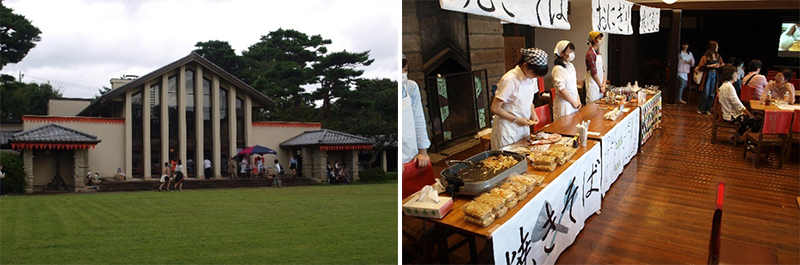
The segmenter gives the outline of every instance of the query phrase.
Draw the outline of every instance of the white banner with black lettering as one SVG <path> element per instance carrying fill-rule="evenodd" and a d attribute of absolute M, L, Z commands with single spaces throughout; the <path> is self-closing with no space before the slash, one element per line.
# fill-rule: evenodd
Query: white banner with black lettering
<path fill-rule="evenodd" d="M 653 8 L 645 6 L 640 6 L 640 24 L 639 33 L 642 34 L 658 32 L 660 24 L 660 9 L 657 8 Z"/>
<path fill-rule="evenodd" d="M 567 17 L 568 5 L 568 0 L 440 0 L 440 5 L 442 9 L 497 18 L 501 20 L 517 24 L 527 25 L 539 27 L 570 30 L 570 25 Z"/>
<path fill-rule="evenodd" d="M 635 156 L 638 151 L 639 143 L 640 119 L 640 108 L 630 108 L 630 113 L 601 138 L 602 154 L 602 162 L 603 166 L 601 182 L 602 182 L 602 193 L 604 197 L 611 186 L 617 179 L 622 172 L 625 165 Z"/>
<path fill-rule="evenodd" d="M 592 29 L 596 31 L 614 34 L 631 35 L 633 34 L 631 22 L 633 3 L 622 0 L 592 0 Z"/>
<path fill-rule="evenodd" d="M 572 164 L 560 175 L 550 183 L 503 225 L 492 234 L 494 259 L 494 264 L 554 264 L 562 252 L 573 243 L 579 232 L 583 229 L 586 219 L 601 208 L 600 178 L 602 169 L 600 144 L 596 144 Z"/>

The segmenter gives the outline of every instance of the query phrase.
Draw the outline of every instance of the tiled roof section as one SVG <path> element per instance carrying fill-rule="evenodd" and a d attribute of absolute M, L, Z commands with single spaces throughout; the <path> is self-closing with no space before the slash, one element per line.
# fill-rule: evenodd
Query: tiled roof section
<path fill-rule="evenodd" d="M 372 145 L 375 143 L 371 139 L 359 136 L 336 131 L 325 129 L 320 130 L 307 131 L 280 144 L 281 147 L 310 146 L 308 145 Z"/>
<path fill-rule="evenodd" d="M 11 139 L 11 142 L 30 143 L 100 143 L 96 136 L 70 128 L 55 124 L 48 124 L 43 126 L 29 130 L 15 133 Z"/>
<path fill-rule="evenodd" d="M 21 132 L 21 130 L 0 130 L 0 145 L 4 145 L 8 144 L 11 137 L 16 133 Z"/>

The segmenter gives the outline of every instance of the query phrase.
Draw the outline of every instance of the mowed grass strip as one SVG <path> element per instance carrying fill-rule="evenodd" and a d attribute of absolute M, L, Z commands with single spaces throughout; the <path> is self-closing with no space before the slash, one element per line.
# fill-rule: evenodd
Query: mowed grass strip
<path fill-rule="evenodd" d="M 110 264 L 164 264 L 168 263 L 215 264 L 253 264 L 268 263 L 291 264 L 338 264 L 397 263 L 397 183 L 365 185 L 284 187 L 280 189 L 254 188 L 207 190 L 185 190 L 181 192 L 148 192 L 73 194 L 38 196 L 13 196 L 0 198 L 0 264 Z"/>

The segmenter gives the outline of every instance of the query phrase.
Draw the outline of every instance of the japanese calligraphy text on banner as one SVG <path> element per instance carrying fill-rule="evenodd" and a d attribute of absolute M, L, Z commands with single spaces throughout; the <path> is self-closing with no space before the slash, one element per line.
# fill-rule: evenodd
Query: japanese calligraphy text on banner
<path fill-rule="evenodd" d="M 658 32 L 660 24 L 660 9 L 657 8 L 653 8 L 645 6 L 640 6 L 640 24 L 639 33 L 642 34 Z"/>
<path fill-rule="evenodd" d="M 585 220 L 601 208 L 601 179 L 602 172 L 600 144 L 596 144 L 584 154 L 526 204 L 517 207 L 522 207 L 518 212 L 492 234 L 495 264 L 554 264 L 562 252 L 573 243 L 585 224 Z"/>
<path fill-rule="evenodd" d="M 567 17 L 568 9 L 568 0 L 440 0 L 441 9 L 492 17 L 512 23 L 539 27 L 570 30 L 570 25 Z"/>
<path fill-rule="evenodd" d="M 633 34 L 631 22 L 632 18 L 632 11 L 633 3 L 622 0 L 592 0 L 592 29 L 596 31 L 614 34 L 631 35 Z"/>

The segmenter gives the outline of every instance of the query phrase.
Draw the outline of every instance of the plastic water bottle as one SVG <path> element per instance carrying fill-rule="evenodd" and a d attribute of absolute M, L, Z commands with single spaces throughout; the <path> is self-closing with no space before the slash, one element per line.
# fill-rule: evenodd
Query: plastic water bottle
<path fill-rule="evenodd" d="M 783 97 L 783 102 L 788 104 L 790 98 L 790 94 L 787 90 L 787 93 L 786 91 Z"/>

